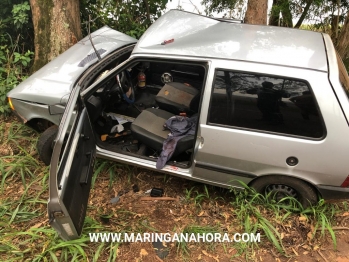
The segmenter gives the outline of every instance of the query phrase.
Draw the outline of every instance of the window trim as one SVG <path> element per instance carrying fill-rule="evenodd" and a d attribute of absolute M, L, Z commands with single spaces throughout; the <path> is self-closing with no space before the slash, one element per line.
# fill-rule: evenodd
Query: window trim
<path fill-rule="evenodd" d="M 215 69 L 214 76 L 212 82 L 210 95 L 210 99 L 206 121 L 205 125 L 221 127 L 230 129 L 241 130 L 250 132 L 267 134 L 285 137 L 288 137 L 301 139 L 315 141 L 320 141 L 324 140 L 327 136 L 327 131 L 323 116 L 317 101 L 317 99 L 310 84 L 307 80 L 297 78 L 281 76 L 281 75 L 270 74 L 258 73 L 259 72 L 244 71 L 231 69 L 216 67 Z M 281 78 L 286 80 L 295 81 L 300 81 L 305 83 L 308 87 L 314 99 L 316 108 L 319 114 L 320 118 L 321 125 L 323 129 L 323 133 L 321 137 L 317 138 L 297 135 L 270 131 L 258 129 L 248 128 L 236 126 L 231 126 L 217 123 L 213 123 L 209 121 L 211 113 L 212 101 L 216 76 L 218 71 L 227 71 L 235 73 L 252 74 L 258 76 Z"/>

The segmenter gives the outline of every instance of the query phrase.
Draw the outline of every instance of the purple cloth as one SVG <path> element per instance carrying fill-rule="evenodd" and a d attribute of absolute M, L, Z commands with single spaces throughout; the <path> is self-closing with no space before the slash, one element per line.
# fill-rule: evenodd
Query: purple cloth
<path fill-rule="evenodd" d="M 177 143 L 179 140 L 186 136 L 195 134 L 195 132 L 197 121 L 197 116 L 192 117 L 190 118 L 182 116 L 173 116 L 166 121 L 163 128 L 170 130 L 171 133 L 168 135 L 167 139 L 163 142 L 163 146 L 162 151 L 157 161 L 156 166 L 157 169 L 162 169 L 166 164 L 166 163 L 171 157 L 175 151 Z"/>

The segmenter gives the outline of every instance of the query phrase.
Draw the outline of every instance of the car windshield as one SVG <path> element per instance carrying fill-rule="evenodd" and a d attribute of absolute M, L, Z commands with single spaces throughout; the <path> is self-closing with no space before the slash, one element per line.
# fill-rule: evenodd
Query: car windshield
<path fill-rule="evenodd" d="M 348 98 L 349 98 L 349 77 L 345 67 L 337 52 L 337 60 L 339 72 L 339 79 L 342 86 L 342 87 L 346 93 Z"/>

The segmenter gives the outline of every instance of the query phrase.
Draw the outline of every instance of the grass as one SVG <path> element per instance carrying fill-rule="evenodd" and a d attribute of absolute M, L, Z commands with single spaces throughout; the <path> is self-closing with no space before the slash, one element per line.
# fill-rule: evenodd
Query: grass
<path fill-rule="evenodd" d="M 311 223 L 313 229 L 308 238 L 313 239 L 318 232 L 320 232 L 320 235 L 323 239 L 325 236 L 325 231 L 328 231 L 332 239 L 334 248 L 337 249 L 337 242 L 336 238 L 335 233 L 332 227 L 332 222 L 334 219 L 336 214 L 339 213 L 339 207 L 336 205 L 330 205 L 326 204 L 323 200 L 320 200 L 318 205 L 302 210 L 300 217 L 305 217 L 305 219 Z"/>
<path fill-rule="evenodd" d="M 199 234 L 218 233 L 218 231 L 215 227 L 209 226 L 191 225 L 187 225 L 184 229 L 182 233 L 185 234 Z M 177 253 L 181 253 L 182 255 L 189 256 L 190 251 L 189 250 L 189 244 L 190 243 L 182 241 L 184 242 L 178 242 L 177 245 Z"/>
<path fill-rule="evenodd" d="M 199 190 L 194 187 L 193 187 L 189 189 L 185 189 L 185 201 L 190 202 L 192 202 L 193 201 L 195 205 L 199 208 L 201 208 L 201 204 L 203 201 L 207 201 L 210 200 L 210 195 L 209 190 L 207 185 L 203 185 L 203 190 Z"/>
<path fill-rule="evenodd" d="M 337 236 L 335 227 L 341 214 L 348 211 L 348 203 L 331 204 L 321 201 L 315 206 L 305 209 L 294 199 L 284 199 L 277 203 L 247 187 L 245 191 L 235 191 L 223 190 L 177 178 L 162 175 L 104 160 L 97 160 L 94 172 L 90 201 L 83 231 L 81 238 L 71 241 L 62 241 L 48 224 L 46 207 L 48 196 L 48 177 L 49 169 L 38 160 L 35 148 L 37 133 L 15 121 L 0 120 L 0 172 L 1 178 L 0 191 L 0 261 L 106 261 L 143 259 L 142 249 L 147 250 L 149 258 L 153 260 L 151 248 L 145 243 L 90 243 L 88 233 L 93 232 L 113 232 L 140 233 L 144 232 L 197 233 L 228 233 L 231 238 L 236 233 L 261 233 L 261 243 L 244 242 L 234 243 L 190 243 L 181 242 L 169 245 L 170 254 L 168 260 L 198 260 L 199 257 L 214 260 L 220 258 L 254 260 L 258 254 L 263 255 L 262 250 L 271 250 L 274 254 L 287 257 L 293 257 L 296 246 L 307 245 L 312 247 L 324 245 L 330 239 L 335 249 L 337 245 Z M 142 202 L 137 199 L 150 187 L 163 187 L 166 195 L 174 197 L 180 196 L 181 201 L 177 202 L 160 201 L 155 203 Z M 124 193 L 119 204 L 113 205 L 108 202 L 121 190 L 130 189 L 136 182 L 142 190 L 138 193 Z"/>

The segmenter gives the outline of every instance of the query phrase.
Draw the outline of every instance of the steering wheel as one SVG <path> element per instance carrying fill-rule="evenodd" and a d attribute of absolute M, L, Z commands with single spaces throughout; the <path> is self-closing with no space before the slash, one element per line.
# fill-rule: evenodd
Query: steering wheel
<path fill-rule="evenodd" d="M 132 104 L 134 103 L 135 99 L 135 91 L 130 74 L 126 69 L 116 76 L 117 84 L 119 88 L 119 91 L 121 95 L 127 103 Z"/>

